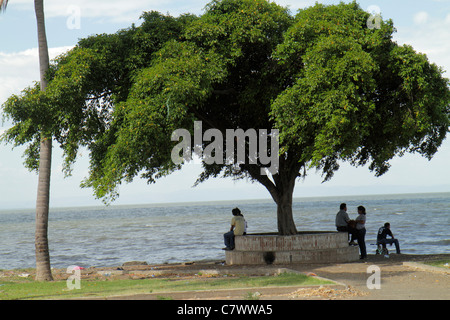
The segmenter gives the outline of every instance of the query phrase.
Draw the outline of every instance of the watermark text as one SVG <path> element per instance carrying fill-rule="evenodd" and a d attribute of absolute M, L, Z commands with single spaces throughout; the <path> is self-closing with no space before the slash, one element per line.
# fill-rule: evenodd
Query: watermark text
<path fill-rule="evenodd" d="M 371 274 L 368 278 L 366 282 L 367 288 L 371 290 L 376 289 L 381 289 L 381 268 L 375 265 L 370 265 L 367 269 L 366 273 Z"/>
<path fill-rule="evenodd" d="M 176 164 L 180 164 L 191 161 L 194 153 L 200 157 L 207 164 L 259 164 L 263 166 L 260 171 L 262 175 L 267 175 L 267 171 L 274 175 L 278 172 L 279 160 L 279 131 L 276 129 L 271 129 L 269 134 L 268 129 L 248 129 L 245 131 L 242 129 L 225 129 L 225 138 L 221 130 L 213 128 L 207 130 L 203 133 L 201 121 L 194 121 L 194 136 L 192 140 L 191 133 L 186 129 L 176 129 L 172 134 L 171 141 L 181 141 L 172 149 L 171 156 L 172 161 Z M 203 142 L 210 142 L 203 150 Z"/>

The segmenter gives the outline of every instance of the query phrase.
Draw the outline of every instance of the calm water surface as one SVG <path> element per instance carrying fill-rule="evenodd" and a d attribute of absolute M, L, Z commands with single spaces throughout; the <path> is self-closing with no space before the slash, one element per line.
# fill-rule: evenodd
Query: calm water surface
<path fill-rule="evenodd" d="M 115 266 L 127 261 L 138 260 L 150 263 L 178 262 L 208 259 L 224 259 L 223 244 L 223 233 L 228 231 L 231 218 L 231 209 L 238 206 L 247 220 L 249 233 L 277 231 L 276 218 L 276 205 L 270 200 L 255 200 L 251 201 L 236 201 L 127 206 L 51 209 L 49 223 L 49 234 L 51 261 L 53 267 L 64 268 L 71 265 L 90 266 Z M 349 216 L 355 219 L 357 206 L 363 205 L 367 208 L 366 243 L 375 243 L 377 229 L 386 222 L 390 222 L 394 236 L 400 240 L 403 253 L 415 254 L 450 253 L 450 193 L 431 193 L 429 194 L 383 195 L 307 198 L 295 199 L 293 204 L 294 218 L 299 231 L 317 230 L 322 231 L 335 231 L 334 219 L 341 202 L 347 202 Z M 17 210 L 15 211 L 0 211 L 0 269 L 35 267 L 34 249 L 34 210 Z M 376 247 L 368 245 L 368 252 L 373 253 Z"/>

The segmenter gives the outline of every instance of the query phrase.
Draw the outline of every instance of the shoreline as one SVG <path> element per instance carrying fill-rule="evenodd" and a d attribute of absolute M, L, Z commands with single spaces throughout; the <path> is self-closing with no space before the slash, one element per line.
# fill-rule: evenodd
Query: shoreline
<path fill-rule="evenodd" d="M 385 263 L 402 261 L 403 262 L 423 262 L 443 260 L 450 259 L 450 253 L 413 254 L 403 253 L 399 255 L 395 253 L 390 253 L 389 258 L 385 258 L 383 255 L 373 254 L 368 254 L 368 259 L 347 263 L 385 262 Z M 121 265 L 101 266 L 94 266 L 84 267 L 80 265 L 83 269 L 95 268 L 96 269 L 107 269 L 123 267 L 138 266 L 142 267 L 146 266 L 151 267 L 161 267 L 186 266 L 194 265 L 198 266 L 201 265 L 220 264 L 224 267 L 239 267 L 240 265 L 225 265 L 225 257 L 222 259 L 209 259 L 190 261 L 185 261 L 161 263 L 153 263 L 142 260 L 130 261 L 125 262 Z M 35 270 L 35 266 L 31 267 L 7 268 L 4 269 L 0 267 L 0 272 L 20 270 Z M 268 265 L 241 265 L 248 268 L 254 267 L 269 266 L 277 267 L 278 266 L 289 266 L 289 264 L 276 264 L 272 265 L 266 264 Z M 346 264 L 344 263 L 313 263 L 309 264 L 303 263 L 291 264 L 294 265 L 309 265 L 323 265 Z M 61 270 L 66 269 L 65 267 L 52 267 L 52 270 Z M 70 264 L 71 267 L 74 264 Z"/>

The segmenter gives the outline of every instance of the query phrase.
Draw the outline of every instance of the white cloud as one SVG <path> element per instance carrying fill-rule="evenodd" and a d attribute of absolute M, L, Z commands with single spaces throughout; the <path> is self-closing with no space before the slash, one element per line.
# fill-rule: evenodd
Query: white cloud
<path fill-rule="evenodd" d="M 0 74 L 0 83 L 2 84 L 0 87 L 0 105 L 11 95 L 20 93 L 21 90 L 39 80 L 39 67 L 38 48 L 32 48 L 20 52 L 8 53 L 0 52 L 0 70 L 2 70 Z M 59 47 L 55 48 L 49 48 L 49 56 L 51 60 L 72 47 Z"/>
<path fill-rule="evenodd" d="M 367 12 L 373 15 L 381 15 L 381 10 L 379 6 L 375 5 L 371 5 L 366 9 L 366 13 Z"/>
<path fill-rule="evenodd" d="M 82 18 L 100 18 L 99 22 L 106 20 L 114 22 L 133 22 L 137 21 L 143 11 L 148 11 L 155 10 L 164 13 L 168 12 L 175 16 L 187 12 L 199 13 L 208 1 L 196 0 L 182 2 L 173 0 L 159 1 L 161 0 L 127 0 L 126 2 L 119 0 L 75 0 L 71 1 L 51 0 L 45 0 L 45 13 L 47 18 L 58 17 L 68 17 L 74 13 L 73 8 L 78 7 Z M 11 2 L 11 7 L 20 10 L 35 10 L 32 1 L 28 0 L 16 0 Z"/>
<path fill-rule="evenodd" d="M 60 17 L 69 17 L 73 12 L 72 8 L 77 7 L 80 9 L 81 19 L 86 18 L 96 18 L 100 22 L 108 21 L 113 22 L 136 22 L 144 10 L 145 11 L 155 10 L 164 13 L 169 13 L 174 16 L 184 13 L 188 13 L 200 14 L 204 7 L 212 0 L 187 0 L 183 1 L 175 0 L 127 0 L 126 2 L 119 0 L 74 0 L 70 1 L 52 0 L 45 0 L 45 13 L 47 18 Z M 274 2 L 280 5 L 288 7 L 295 14 L 298 9 L 314 5 L 317 0 L 275 0 Z M 33 2 L 29 0 L 16 0 L 11 2 L 9 10 L 15 9 L 20 10 L 34 10 Z"/>
<path fill-rule="evenodd" d="M 427 23 L 429 16 L 427 12 L 423 11 L 416 13 L 413 18 L 415 24 L 419 25 Z"/>
<path fill-rule="evenodd" d="M 427 23 L 422 23 L 418 25 L 407 28 L 398 28 L 398 32 L 393 37 L 401 44 L 411 44 L 415 50 L 426 54 L 430 61 L 442 67 L 446 70 L 445 77 L 450 77 L 450 42 L 448 41 L 450 38 L 450 30 L 449 26 L 450 22 L 450 14 L 443 18 L 427 15 Z"/>

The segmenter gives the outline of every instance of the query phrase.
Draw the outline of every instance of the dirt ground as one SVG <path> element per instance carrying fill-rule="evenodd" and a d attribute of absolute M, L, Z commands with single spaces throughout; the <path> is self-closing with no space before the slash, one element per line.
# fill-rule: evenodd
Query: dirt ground
<path fill-rule="evenodd" d="M 106 299 L 137 300 L 149 300 L 160 299 L 162 295 L 177 300 L 192 300 L 199 299 L 224 300 L 231 299 L 235 300 L 252 298 L 262 300 L 412 300 L 450 300 L 450 269 L 428 267 L 422 263 L 429 261 L 450 259 L 450 254 L 432 255 L 423 255 L 391 254 L 388 259 L 380 255 L 369 255 L 367 259 L 351 263 L 323 264 L 302 264 L 251 266 L 225 265 L 223 261 L 205 261 L 176 264 L 149 265 L 136 262 L 117 267 L 99 268 L 92 267 L 81 270 L 82 279 L 107 277 L 114 278 L 129 278 L 136 279 L 160 277 L 165 278 L 175 277 L 180 278 L 229 276 L 234 275 L 270 275 L 288 271 L 300 272 L 309 275 L 333 280 L 337 284 L 311 287 L 241 288 L 229 290 L 221 290 L 186 292 L 178 292 L 112 297 Z M 53 272 L 55 280 L 67 279 L 68 275 L 65 270 L 55 270 Z M 377 287 L 371 268 L 377 269 L 379 273 L 379 287 Z M 16 274 L 20 276 L 34 276 L 31 274 Z M 9 272 L 21 272 L 19 271 L 5 271 L 4 276 Z"/>
<path fill-rule="evenodd" d="M 326 285 L 319 287 L 264 288 L 251 290 L 259 300 L 267 299 L 274 300 L 308 299 L 319 300 L 328 299 L 339 300 L 450 300 L 450 269 L 446 270 L 442 268 L 431 268 L 422 263 L 429 261 L 450 259 L 450 254 L 444 255 L 399 255 L 391 254 L 388 259 L 380 255 L 369 255 L 367 259 L 352 263 L 344 263 L 320 265 L 319 264 L 309 265 L 301 264 L 262 266 L 228 266 L 217 263 L 202 264 L 201 262 L 185 265 L 159 266 L 160 269 L 173 270 L 178 272 L 206 270 L 215 270 L 220 274 L 224 273 L 265 274 L 273 274 L 278 272 L 282 269 L 294 270 L 309 275 L 321 277 L 335 281 L 338 285 L 330 286 Z M 170 296 L 175 299 L 243 299 L 250 289 L 237 289 L 202 292 L 186 293 Z M 380 280 L 379 290 L 375 288 L 369 289 L 367 283 L 374 284 L 369 278 L 373 275 L 372 271 L 367 272 L 370 266 L 379 266 Z M 154 299 L 151 295 L 127 297 L 133 299 Z"/>

